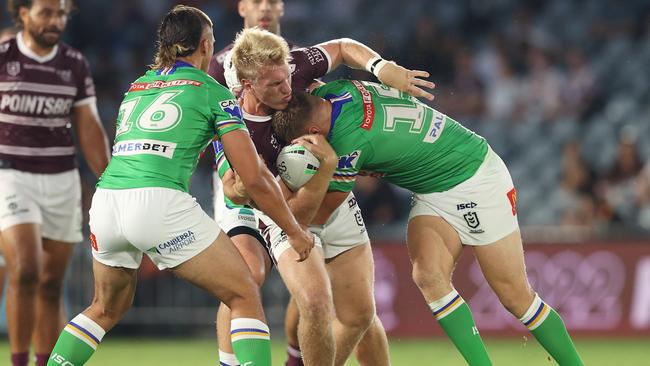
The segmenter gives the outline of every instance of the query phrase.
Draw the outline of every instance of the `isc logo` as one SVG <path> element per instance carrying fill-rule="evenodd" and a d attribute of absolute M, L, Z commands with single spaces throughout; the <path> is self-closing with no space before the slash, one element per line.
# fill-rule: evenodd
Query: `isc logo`
<path fill-rule="evenodd" d="M 75 366 L 72 362 L 65 360 L 66 359 L 62 356 L 54 352 L 50 358 L 50 360 L 52 360 L 58 364 L 62 366 Z"/>
<path fill-rule="evenodd" d="M 467 203 L 457 204 L 457 210 L 460 210 L 469 209 L 473 208 L 477 206 L 477 204 L 473 202 L 471 202 Z"/>

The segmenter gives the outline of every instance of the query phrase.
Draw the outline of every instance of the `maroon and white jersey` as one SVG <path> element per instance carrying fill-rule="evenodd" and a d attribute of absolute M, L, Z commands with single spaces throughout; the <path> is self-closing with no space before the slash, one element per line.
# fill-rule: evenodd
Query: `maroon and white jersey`
<path fill-rule="evenodd" d="M 224 75 L 225 71 L 223 65 L 226 56 L 232 49 L 235 43 L 233 42 L 214 55 L 213 56 L 210 63 L 208 73 L 210 75 L 218 82 L 224 86 L 228 87 L 225 76 Z M 287 41 L 289 47 L 292 51 L 300 47 L 291 42 Z"/>
<path fill-rule="evenodd" d="M 58 173 L 76 168 L 74 156 L 75 148 L 72 136 L 72 123 L 71 118 L 73 107 L 95 103 L 95 90 L 88 63 L 80 52 L 63 43 L 58 44 L 47 56 L 39 56 L 29 49 L 23 40 L 21 31 L 15 38 L 0 44 L 0 160 L 7 162 L 13 169 L 36 173 Z"/>
<path fill-rule="evenodd" d="M 315 80 L 327 74 L 331 66 L 328 53 L 320 47 L 316 47 L 301 48 L 291 52 L 292 59 L 290 62 L 290 67 L 292 71 L 291 85 L 293 90 L 306 90 Z M 280 150 L 287 144 L 277 138 L 273 132 L 271 122 L 271 116 L 257 116 L 251 115 L 242 110 L 243 114 L 243 119 L 249 131 L 258 153 L 262 155 L 270 171 L 277 176 L 276 162 Z"/>

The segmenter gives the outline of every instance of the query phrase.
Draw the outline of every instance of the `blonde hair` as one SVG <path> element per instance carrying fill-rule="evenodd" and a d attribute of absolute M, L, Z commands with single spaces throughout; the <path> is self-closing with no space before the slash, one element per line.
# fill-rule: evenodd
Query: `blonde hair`
<path fill-rule="evenodd" d="M 245 29 L 238 34 L 231 52 L 232 56 L 232 63 L 236 70 L 238 80 L 246 79 L 251 80 L 256 80 L 259 74 L 260 69 L 266 66 L 276 66 L 288 63 L 291 59 L 289 47 L 286 41 L 281 37 L 260 28 L 254 27 Z"/>

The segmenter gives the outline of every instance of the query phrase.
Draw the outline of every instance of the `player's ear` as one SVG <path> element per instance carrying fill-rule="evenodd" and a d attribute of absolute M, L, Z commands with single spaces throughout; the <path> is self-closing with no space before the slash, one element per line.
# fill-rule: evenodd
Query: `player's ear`
<path fill-rule="evenodd" d="M 321 133 L 321 129 L 317 126 L 313 125 L 308 128 L 308 133 L 311 134 L 319 134 Z"/>
<path fill-rule="evenodd" d="M 20 6 L 18 12 L 19 19 L 20 19 L 23 26 L 27 25 L 26 24 L 26 20 L 29 18 L 29 14 L 30 8 L 29 8 L 25 6 Z"/>
<path fill-rule="evenodd" d="M 246 6 L 247 5 L 243 3 L 245 2 L 244 0 L 240 0 L 238 3 L 238 12 L 240 16 L 240 17 L 245 18 L 246 14 L 245 8 Z"/>
<path fill-rule="evenodd" d="M 279 5 L 280 7 L 280 13 L 279 17 L 283 17 L 284 13 L 284 2 L 282 1 L 281 0 Z"/>
<path fill-rule="evenodd" d="M 241 78 L 240 83 L 244 90 L 249 89 L 252 87 L 252 83 L 251 80 L 247 79 L 242 79 Z"/>

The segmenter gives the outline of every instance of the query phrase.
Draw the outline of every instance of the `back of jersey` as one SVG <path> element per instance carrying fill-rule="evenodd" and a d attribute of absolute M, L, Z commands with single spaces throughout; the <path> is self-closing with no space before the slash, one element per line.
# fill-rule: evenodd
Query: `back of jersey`
<path fill-rule="evenodd" d="M 238 106 L 231 93 L 202 71 L 184 63 L 179 62 L 171 69 L 149 71 L 132 84 L 123 101 L 119 110 L 113 156 L 106 170 L 100 179 L 98 187 L 112 189 L 119 189 L 149 187 L 162 187 L 180 190 L 187 192 L 190 178 L 197 164 L 200 154 L 210 142 L 216 133 L 219 137 L 235 129 L 245 129 Z"/>
<path fill-rule="evenodd" d="M 454 120 L 400 91 L 380 84 L 368 82 L 340 80 L 328 84 L 316 90 L 315 94 L 334 101 L 333 105 L 340 103 L 334 96 L 344 101 L 346 93 L 350 96 L 350 103 L 345 103 L 339 108 L 334 108 L 337 114 L 329 141 L 341 157 L 337 173 L 349 179 L 355 172 L 364 171 L 378 175 L 393 183 L 417 193 L 427 193 L 445 191 L 472 176 L 483 161 L 488 149 L 486 141 Z"/>

